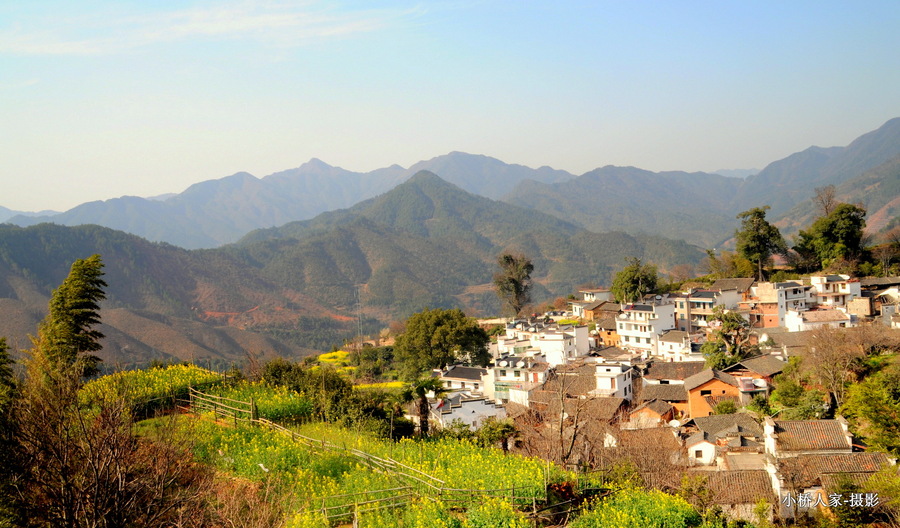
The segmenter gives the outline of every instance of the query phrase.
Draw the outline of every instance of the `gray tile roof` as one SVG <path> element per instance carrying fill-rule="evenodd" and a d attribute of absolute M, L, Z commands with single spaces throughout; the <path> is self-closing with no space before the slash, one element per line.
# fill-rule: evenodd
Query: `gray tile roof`
<path fill-rule="evenodd" d="M 670 402 L 686 402 L 688 399 L 688 395 L 683 385 L 679 384 L 652 384 L 650 385 L 644 385 L 641 390 L 641 396 L 643 401 L 647 401 L 655 399 Z"/>
<path fill-rule="evenodd" d="M 647 372 L 643 377 L 650 379 L 685 380 L 689 377 L 705 370 L 705 362 L 701 361 L 675 362 L 666 362 L 654 361 L 649 367 Z"/>
<path fill-rule="evenodd" d="M 717 280 L 711 285 L 709 289 L 714 290 L 735 290 L 739 292 L 745 292 L 750 289 L 754 282 L 754 278 L 726 278 Z"/>
<path fill-rule="evenodd" d="M 482 376 L 486 373 L 486 369 L 482 368 L 464 366 L 456 365 L 452 365 L 440 375 L 442 378 L 457 379 L 461 379 L 475 381 L 480 381 Z"/>
<path fill-rule="evenodd" d="M 762 499 L 774 504 L 776 498 L 772 486 L 771 478 L 766 470 L 740 470 L 738 471 L 721 471 L 707 472 L 707 485 L 712 494 L 712 499 L 715 504 L 723 505 L 754 504 Z"/>
<path fill-rule="evenodd" d="M 689 391 L 706 383 L 714 379 L 717 379 L 733 386 L 738 386 L 736 379 L 730 374 L 714 369 L 707 369 L 685 379 L 685 388 Z"/>
<path fill-rule="evenodd" d="M 770 377 L 781 372 L 787 364 L 778 357 L 770 355 L 763 355 L 743 360 L 736 364 L 723 369 L 727 372 L 738 370 L 742 367 L 751 372 L 753 372 L 765 377 Z"/>
<path fill-rule="evenodd" d="M 686 425 L 693 423 L 698 429 L 720 437 L 740 435 L 761 438 L 763 435 L 763 429 L 749 414 L 743 413 L 733 413 L 735 414 L 717 415 L 712 415 L 704 417 L 693 418 Z"/>
<path fill-rule="evenodd" d="M 793 478 L 798 480 L 802 486 L 807 487 L 819 484 L 826 485 L 823 478 L 827 475 L 834 476 L 841 474 L 861 474 L 870 475 L 890 463 L 887 454 L 874 452 L 854 452 L 856 453 L 820 455 L 801 455 L 779 460 L 779 470 L 786 473 L 794 473 Z"/>
<path fill-rule="evenodd" d="M 778 450 L 783 451 L 849 450 L 851 449 L 851 445 L 841 423 L 836 420 L 775 420 Z"/>
<path fill-rule="evenodd" d="M 689 335 L 687 332 L 678 330 L 669 330 L 664 333 L 659 339 L 660 341 L 669 342 L 681 343 L 688 339 Z"/>

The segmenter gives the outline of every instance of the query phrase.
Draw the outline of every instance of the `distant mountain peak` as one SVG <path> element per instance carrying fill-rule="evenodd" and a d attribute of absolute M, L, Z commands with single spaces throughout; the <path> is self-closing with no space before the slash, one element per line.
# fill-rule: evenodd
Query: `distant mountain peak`
<path fill-rule="evenodd" d="M 318 158 L 314 157 L 308 161 L 300 166 L 301 169 L 306 168 L 332 168 L 334 167 Z"/>

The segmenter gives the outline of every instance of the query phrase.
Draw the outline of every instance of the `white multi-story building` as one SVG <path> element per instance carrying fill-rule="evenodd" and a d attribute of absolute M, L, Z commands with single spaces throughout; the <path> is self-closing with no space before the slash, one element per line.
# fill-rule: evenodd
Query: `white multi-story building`
<path fill-rule="evenodd" d="M 647 357 L 659 354 L 659 337 L 665 332 L 676 328 L 675 305 L 670 303 L 665 304 L 635 304 L 623 305 L 622 313 L 618 315 L 616 321 L 620 347 L 626 350 L 638 352 Z"/>
<path fill-rule="evenodd" d="M 631 402 L 633 398 L 633 393 L 632 382 L 634 371 L 631 366 L 618 363 L 614 363 L 601 361 L 594 364 L 595 369 L 596 388 L 589 393 L 592 395 L 606 397 L 619 397 L 624 398 Z"/>
<path fill-rule="evenodd" d="M 513 355 L 525 355 L 529 356 L 542 355 L 550 366 L 556 366 L 565 364 L 577 357 L 586 356 L 590 351 L 590 339 L 587 325 L 561 325 L 554 323 L 548 323 L 515 321 L 507 325 L 505 337 L 498 339 L 497 346 L 498 355 L 508 354 Z"/>
<path fill-rule="evenodd" d="M 788 311 L 803 312 L 815 304 L 815 298 L 811 286 L 807 286 L 794 281 L 780 283 L 762 282 L 751 288 L 751 295 L 747 300 L 740 303 L 749 313 L 751 327 L 758 328 L 786 327 L 785 318 Z"/>
<path fill-rule="evenodd" d="M 730 310 L 735 310 L 742 296 L 735 290 L 723 290 L 719 291 L 707 290 L 696 290 L 673 296 L 669 296 L 669 300 L 674 303 L 678 329 L 693 334 L 699 331 L 705 331 L 709 326 L 708 322 L 712 315 L 715 307 L 720 306 Z"/>
<path fill-rule="evenodd" d="M 812 287 L 814 298 L 814 302 L 821 307 L 827 307 L 846 308 L 852 299 L 856 298 L 861 296 L 861 286 L 858 279 L 853 279 L 846 275 L 828 275 L 826 276 L 816 276 L 810 277 L 810 283 Z"/>
<path fill-rule="evenodd" d="M 528 393 L 546 380 L 550 367 L 543 356 L 504 356 L 496 359 L 493 365 L 484 379 L 486 383 L 491 382 L 493 386 L 492 397 L 498 402 L 513 402 L 528 406 Z"/>

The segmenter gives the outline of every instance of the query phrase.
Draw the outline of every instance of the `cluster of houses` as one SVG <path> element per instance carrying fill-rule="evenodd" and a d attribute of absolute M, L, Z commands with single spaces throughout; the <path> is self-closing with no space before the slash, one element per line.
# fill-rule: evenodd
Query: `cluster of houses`
<path fill-rule="evenodd" d="M 635 304 L 616 304 L 606 289 L 585 290 L 570 306 L 578 324 L 527 320 L 511 320 L 492 347 L 494 361 L 487 369 L 457 365 L 435 373 L 448 392 L 431 403 L 431 421 L 440 428 L 459 421 L 475 429 L 488 418 L 515 418 L 532 409 L 547 417 L 547 428 L 563 421 L 573 405 L 591 406 L 596 417 L 608 425 L 598 443 L 612 449 L 632 436 L 660 438 L 657 444 L 671 446 L 671 460 L 686 471 L 704 475 L 720 506 L 735 518 L 752 518 L 752 510 L 762 499 L 772 506 L 770 515 L 785 518 L 835 503 L 834 487 L 840 474 L 862 481 L 885 465 L 897 464 L 883 454 L 863 451 L 854 441 L 843 419 L 790 421 L 768 418 L 761 424 L 748 413 L 716 414 L 716 408 L 730 400 L 738 410 L 759 395 L 768 397 L 774 376 L 781 372 L 790 353 L 789 336 L 823 326 L 850 327 L 882 315 L 888 325 L 893 320 L 900 281 L 871 284 L 842 275 L 829 275 L 802 282 L 756 283 L 751 279 L 722 279 L 706 289 L 652 297 Z M 714 325 L 713 310 L 719 306 L 743 315 L 767 353 L 719 370 L 706 368 L 698 348 Z"/>

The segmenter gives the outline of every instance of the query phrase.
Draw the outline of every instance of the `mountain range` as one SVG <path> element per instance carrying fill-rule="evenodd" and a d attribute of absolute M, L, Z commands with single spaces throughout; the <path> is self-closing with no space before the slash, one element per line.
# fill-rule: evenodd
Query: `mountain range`
<path fill-rule="evenodd" d="M 346 209 L 324 213 L 312 219 L 248 233 L 240 242 L 213 249 L 188 250 L 95 225 L 69 227 L 49 224 L 26 227 L 0 225 L 0 335 L 9 336 L 12 343 L 24 344 L 45 312 L 51 289 L 64 278 L 71 262 L 98 252 L 106 263 L 108 298 L 103 307 L 106 361 L 127 364 L 156 359 L 210 358 L 220 362 L 241 361 L 245 349 L 262 356 L 299 356 L 336 345 L 355 334 L 359 323 L 368 334 L 426 307 L 461 307 L 473 315 L 495 315 L 501 310 L 491 285 L 497 257 L 504 250 L 526 253 L 535 262 L 535 298 L 538 302 L 569 293 L 579 285 L 607 283 L 629 256 L 657 263 L 662 269 L 698 263 L 704 252 L 682 241 L 614 232 L 598 234 L 548 215 L 467 192 L 424 170 L 390 191 Z"/>
<path fill-rule="evenodd" d="M 53 289 L 65 276 L 72 261 L 98 252 L 105 259 L 109 292 L 102 311 L 107 363 L 126 365 L 157 359 L 204 359 L 221 364 L 246 360 L 245 355 L 297 357 L 337 345 L 359 330 L 370 333 L 425 307 L 461 307 L 473 315 L 495 315 L 501 310 L 490 281 L 502 251 L 522 252 L 535 262 L 535 302 L 542 302 L 588 284 L 607 285 L 629 257 L 639 257 L 665 271 L 697 264 L 704 256 L 701 247 L 718 247 L 733 235 L 738 211 L 771 204 L 770 216 L 789 234 L 810 224 L 817 212 L 810 198 L 818 187 L 835 184 L 837 199 L 867 205 L 873 232 L 893 226 L 900 206 L 900 119 L 894 119 L 845 147 L 809 148 L 742 178 L 703 173 L 651 172 L 631 167 L 603 167 L 579 176 L 546 167 L 535 169 L 456 151 L 404 169 L 396 165 L 368 173 L 354 173 L 316 161 L 260 179 L 244 172 L 194 185 L 181 194 L 148 198 L 128 197 L 84 204 L 62 214 L 13 217 L 20 225 L 0 224 L 0 333 L 19 349 L 27 348 Z"/>
<path fill-rule="evenodd" d="M 86 203 L 60 214 L 15 215 L 6 221 L 23 226 L 49 222 L 65 225 L 96 224 L 136 234 L 153 241 L 162 241 L 190 249 L 210 248 L 237 241 L 249 231 L 310 219 L 321 213 L 347 207 L 385 192 L 425 169 L 471 193 L 534 209 L 594 231 L 622 230 L 630 234 L 652 234 L 683 240 L 705 247 L 719 247 L 732 236 L 737 224 L 736 213 L 753 207 L 770 205 L 770 218 L 795 231 L 793 207 L 807 207 L 816 187 L 846 182 L 900 156 L 900 118 L 895 118 L 844 147 L 812 147 L 771 163 L 755 174 L 740 178 L 707 173 L 651 172 L 637 168 L 606 166 L 578 176 L 548 167 L 534 169 L 484 156 L 455 152 L 418 163 L 407 169 L 396 165 L 365 173 L 348 171 L 314 159 L 296 168 L 260 178 L 242 172 L 220 179 L 198 183 L 167 199 L 128 197 Z"/>

